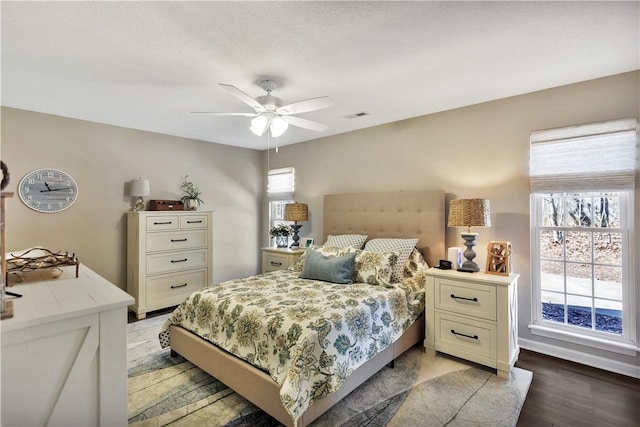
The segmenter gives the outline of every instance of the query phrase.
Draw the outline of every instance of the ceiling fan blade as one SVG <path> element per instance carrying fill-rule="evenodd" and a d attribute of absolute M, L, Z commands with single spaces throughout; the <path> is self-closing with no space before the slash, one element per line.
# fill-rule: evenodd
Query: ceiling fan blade
<path fill-rule="evenodd" d="M 283 115 L 285 116 L 281 116 L 282 120 L 283 120 L 292 125 L 302 128 L 316 131 L 321 132 L 327 130 L 328 126 L 324 124 L 306 119 L 298 117 L 293 116 L 289 116 Z"/>
<path fill-rule="evenodd" d="M 254 117 L 260 114 L 256 112 L 252 113 L 239 113 L 217 112 L 208 112 L 194 111 L 196 112 L 191 112 L 191 114 L 214 115 L 219 116 L 235 116 Z"/>
<path fill-rule="evenodd" d="M 241 90 L 232 85 L 224 84 L 219 84 L 219 86 L 237 98 L 251 107 L 258 112 L 264 112 L 265 110 L 263 106 L 256 100 Z"/>
<path fill-rule="evenodd" d="M 293 103 L 280 107 L 276 111 L 277 114 L 287 115 L 294 114 L 298 114 L 306 112 L 313 111 L 329 107 L 335 104 L 328 96 L 321 97 L 313 98 Z"/>

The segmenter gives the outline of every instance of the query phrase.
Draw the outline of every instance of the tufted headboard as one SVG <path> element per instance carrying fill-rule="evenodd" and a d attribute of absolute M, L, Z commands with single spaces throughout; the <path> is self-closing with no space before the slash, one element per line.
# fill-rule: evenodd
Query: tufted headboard
<path fill-rule="evenodd" d="M 369 239 L 382 237 L 393 238 L 419 238 L 418 247 L 430 266 L 437 265 L 439 259 L 446 258 L 445 251 L 445 193 L 441 189 L 431 191 L 393 192 L 342 194 L 324 195 L 324 222 L 323 226 L 324 242 L 327 235 L 350 234 L 367 234 Z"/>

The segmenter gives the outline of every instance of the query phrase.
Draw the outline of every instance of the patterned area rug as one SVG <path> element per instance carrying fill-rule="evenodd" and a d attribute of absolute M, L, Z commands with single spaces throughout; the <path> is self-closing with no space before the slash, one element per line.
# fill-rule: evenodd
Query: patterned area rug
<path fill-rule="evenodd" d="M 394 368 L 384 368 L 313 423 L 313 427 L 346 426 L 405 426 L 409 425 L 432 426 L 515 426 L 532 379 L 532 372 L 514 368 L 510 380 L 500 379 L 489 369 L 442 355 L 430 356 L 423 352 L 420 346 L 415 346 L 397 359 Z M 181 357 L 171 358 L 168 349 L 161 350 L 157 338 L 161 325 L 169 315 L 164 315 L 128 324 L 128 372 L 129 426 L 199 426 L 256 427 L 281 426 L 278 422 L 230 389 Z"/>

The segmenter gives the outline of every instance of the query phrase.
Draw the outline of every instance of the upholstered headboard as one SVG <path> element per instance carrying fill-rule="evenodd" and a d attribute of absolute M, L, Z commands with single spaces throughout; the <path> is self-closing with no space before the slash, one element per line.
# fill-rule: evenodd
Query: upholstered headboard
<path fill-rule="evenodd" d="M 324 196 L 324 222 L 323 226 L 324 242 L 327 235 L 350 234 L 367 234 L 369 239 L 382 237 L 393 238 L 419 238 L 418 247 L 430 266 L 438 265 L 438 260 L 445 257 L 445 195 L 443 190 L 428 191 L 334 194 Z"/>

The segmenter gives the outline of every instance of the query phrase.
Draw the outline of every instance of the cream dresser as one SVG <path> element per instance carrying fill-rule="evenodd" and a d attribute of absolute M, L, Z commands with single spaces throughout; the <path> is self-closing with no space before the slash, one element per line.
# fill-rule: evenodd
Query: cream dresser
<path fill-rule="evenodd" d="M 75 267 L 62 267 L 63 273 L 54 280 L 47 269 L 24 273 L 24 281 L 12 287 L 11 291 L 23 296 L 13 300 L 13 317 L 1 320 L 1 397 L 0 425 L 8 426 L 126 426 L 128 417 L 127 402 L 127 306 L 133 302 L 132 297 L 81 263 L 77 276 Z"/>
<path fill-rule="evenodd" d="M 138 319 L 145 318 L 147 312 L 178 305 L 192 292 L 210 284 L 212 280 L 212 212 L 202 211 L 143 211 L 128 213 L 127 278 L 127 292 L 135 298 L 135 303 L 129 308 L 135 312 Z"/>
<path fill-rule="evenodd" d="M 509 377 L 510 372 L 519 355 L 517 319 L 517 285 L 518 273 L 505 276 L 492 274 L 459 272 L 455 270 L 441 270 L 433 267 L 427 272 L 425 310 L 426 314 L 425 347 L 429 350 L 443 352 L 496 369 L 499 377 Z"/>
<path fill-rule="evenodd" d="M 305 251 L 305 249 L 293 249 L 285 248 L 267 247 L 262 249 L 262 273 L 273 271 L 286 269 L 295 263 Z"/>

